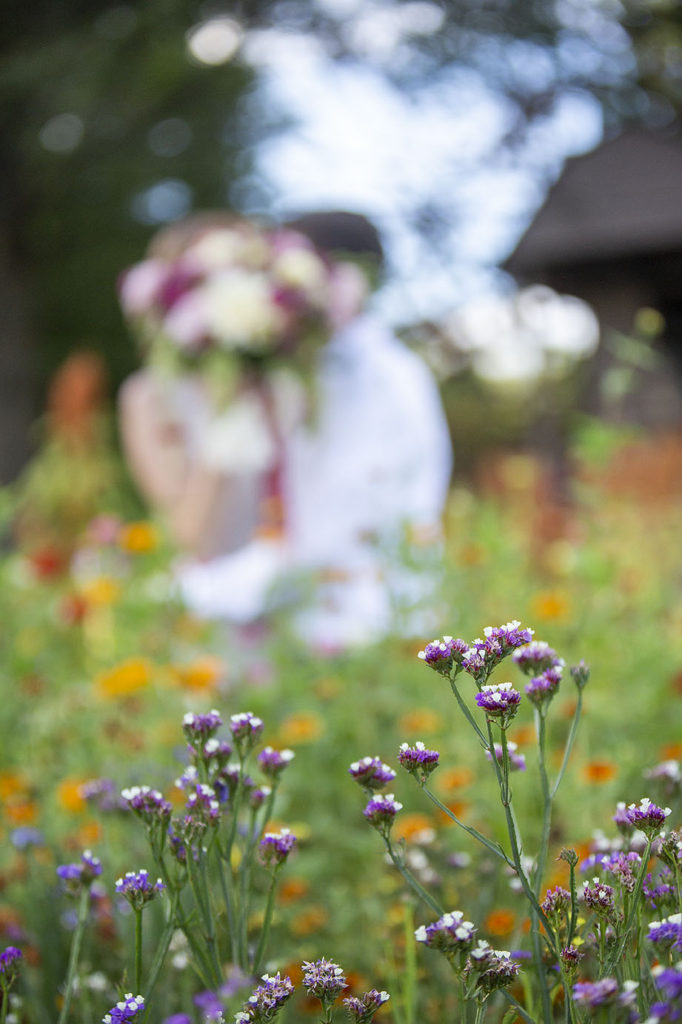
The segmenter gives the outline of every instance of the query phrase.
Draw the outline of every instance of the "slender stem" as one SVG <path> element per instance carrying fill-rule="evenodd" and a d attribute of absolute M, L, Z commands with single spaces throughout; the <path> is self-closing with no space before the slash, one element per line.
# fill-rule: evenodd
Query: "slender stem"
<path fill-rule="evenodd" d="M 504 861 L 509 867 L 514 867 L 514 864 L 506 854 L 499 843 L 495 843 L 486 837 L 475 828 L 464 823 L 425 785 L 422 788 L 431 801 L 444 813 L 470 835 L 485 846 L 489 850 Z"/>
<path fill-rule="evenodd" d="M 63 1024 L 67 1020 L 70 1009 L 82 941 L 88 917 L 90 904 L 90 890 L 88 886 L 84 886 L 80 894 L 78 912 L 77 924 L 72 941 L 70 953 L 63 1001 L 59 1017 L 58 1024 Z"/>
<path fill-rule="evenodd" d="M 477 1004 L 475 1017 L 474 1024 L 479 1024 L 483 1021 L 484 1013 L 484 1002 L 478 1002 Z"/>
<path fill-rule="evenodd" d="M 506 989 L 502 989 L 502 994 L 507 1001 L 517 1010 L 517 1012 L 527 1024 L 536 1024 L 536 1023 L 523 1008 L 513 995 Z"/>
<path fill-rule="evenodd" d="M 537 897 L 539 897 L 546 864 L 549 842 L 551 824 L 552 804 L 553 795 L 550 790 L 545 760 L 546 740 L 546 720 L 544 710 L 535 707 L 534 711 L 538 742 L 538 763 L 541 782 L 543 805 L 543 817 L 541 839 L 536 866 L 534 890 Z"/>
<path fill-rule="evenodd" d="M 221 888 L 226 910 L 226 914 L 230 939 L 230 954 L 232 961 L 237 960 L 241 969 L 246 969 L 247 964 L 241 961 L 233 901 L 230 889 L 232 887 L 228 883 L 228 871 L 230 883 L 232 882 L 232 876 L 229 864 L 226 863 L 219 863 L 219 876 Z M 221 847 L 221 861 L 225 862 L 226 860 L 224 853 Z"/>
<path fill-rule="evenodd" d="M 642 858 L 642 862 L 635 889 L 631 897 L 632 902 L 626 918 L 622 934 L 620 940 L 617 944 L 607 966 L 607 972 L 613 969 L 614 965 L 620 961 L 627 943 L 637 911 L 650 856 L 652 844 L 652 839 L 648 838 L 646 848 Z"/>
<path fill-rule="evenodd" d="M 9 986 L 5 983 L 4 978 L 0 981 L 2 1000 L 0 1008 L 0 1024 L 6 1024 L 6 1020 L 9 1000 Z"/>
<path fill-rule="evenodd" d="M 424 889 L 397 855 L 388 836 L 384 836 L 384 839 L 387 851 L 393 863 L 400 872 L 404 879 L 414 891 L 439 917 L 443 916 L 444 911 L 434 898 Z"/>
<path fill-rule="evenodd" d="M 556 779 L 551 791 L 551 798 L 554 798 L 559 788 L 567 767 L 576 737 L 582 710 L 583 694 L 582 689 L 578 689 L 578 695 L 576 707 L 567 740 L 561 765 Z"/>
<path fill-rule="evenodd" d="M 144 992 L 148 1015 L 151 996 L 156 984 L 171 942 L 176 922 L 176 913 L 179 894 L 174 892 L 168 913 L 167 921 L 161 936 L 155 957 L 147 979 Z M 143 991 L 138 988 L 138 992 Z"/>
<path fill-rule="evenodd" d="M 576 927 L 578 915 L 578 904 L 577 891 L 575 877 L 575 863 L 569 863 L 569 884 L 571 899 L 571 907 L 570 920 L 568 928 L 567 942 L 567 946 L 571 946 Z"/>
<path fill-rule="evenodd" d="M 268 892 L 264 918 L 258 945 L 253 961 L 252 972 L 254 975 L 259 976 L 262 962 L 265 952 L 268 935 L 270 928 L 274 904 L 277 876 L 277 867 L 272 872 L 271 882 Z"/>
<path fill-rule="evenodd" d="M 135 993 L 141 993 L 142 971 L 142 908 L 135 909 Z"/>

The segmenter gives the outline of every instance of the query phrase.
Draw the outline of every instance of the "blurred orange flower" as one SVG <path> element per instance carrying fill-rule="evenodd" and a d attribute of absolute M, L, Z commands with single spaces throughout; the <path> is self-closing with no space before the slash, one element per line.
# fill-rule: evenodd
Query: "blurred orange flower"
<path fill-rule="evenodd" d="M 661 747 L 659 756 L 665 760 L 682 758 L 682 742 L 672 742 Z"/>
<path fill-rule="evenodd" d="M 56 794 L 57 802 L 62 809 L 70 813 L 79 813 L 86 809 L 87 805 L 81 791 L 84 783 L 88 781 L 86 778 L 66 778 L 59 783 Z"/>
<path fill-rule="evenodd" d="M 534 725 L 529 724 L 519 726 L 511 733 L 509 738 L 519 746 L 534 742 L 536 737 Z"/>
<path fill-rule="evenodd" d="M 396 819 L 393 831 L 394 835 L 399 839 L 403 838 L 408 841 L 425 832 L 432 832 L 434 827 L 434 822 L 432 818 L 424 813 L 415 812 L 399 815 Z"/>
<path fill-rule="evenodd" d="M 158 531 L 154 525 L 145 521 L 138 521 L 125 524 L 119 532 L 118 540 L 120 548 L 130 554 L 141 554 L 150 552 L 158 546 L 159 540 Z"/>
<path fill-rule="evenodd" d="M 286 879 L 281 885 L 278 892 L 278 898 L 282 904 L 294 903 L 306 895 L 310 887 L 309 883 L 305 879 L 298 877 L 292 877 Z"/>
<path fill-rule="evenodd" d="M 474 780 L 475 776 L 472 770 L 467 767 L 454 767 L 438 774 L 436 777 L 440 788 L 447 791 L 452 791 L 469 786 Z"/>
<path fill-rule="evenodd" d="M 33 824 L 37 820 L 38 814 L 38 809 L 36 804 L 31 801 L 27 800 L 6 805 L 5 810 L 5 814 L 8 821 L 12 824 L 17 826 Z"/>
<path fill-rule="evenodd" d="M 593 760 L 585 764 L 582 769 L 583 778 L 590 784 L 601 784 L 612 780 L 618 773 L 618 768 L 616 764 L 607 760 Z"/>
<path fill-rule="evenodd" d="M 5 800 L 16 795 L 25 794 L 29 788 L 28 781 L 25 776 L 15 772 L 0 772 L 0 799 Z"/>
<path fill-rule="evenodd" d="M 291 929 L 295 935 L 304 936 L 312 934 L 321 928 L 327 923 L 329 916 L 328 912 L 322 905 L 314 905 L 303 911 L 294 918 L 291 924 Z"/>
<path fill-rule="evenodd" d="M 470 803 L 465 801 L 455 801 L 445 804 L 449 809 L 458 819 L 462 819 L 466 814 L 470 806 Z M 450 817 L 443 811 L 438 810 L 438 814 L 439 818 L 444 824 L 453 825 L 454 823 Z"/>
<path fill-rule="evenodd" d="M 502 908 L 491 911 L 487 916 L 484 923 L 485 929 L 492 935 L 496 937 L 504 936 L 510 933 L 514 928 L 516 921 L 516 915 L 510 910 Z"/>
<path fill-rule="evenodd" d="M 96 821 L 87 821 L 78 830 L 77 834 L 78 844 L 80 848 L 89 848 L 97 844 L 101 840 L 103 833 L 102 826 Z"/>
<path fill-rule="evenodd" d="M 323 732 L 323 722 L 319 715 L 312 712 L 299 712 L 289 716 L 282 722 L 278 732 L 277 741 L 284 746 L 312 742 L 321 736 Z"/>
<path fill-rule="evenodd" d="M 120 595 L 120 586 L 117 581 L 107 576 L 100 576 L 87 581 L 81 587 L 81 595 L 90 606 L 105 606 L 114 603 Z"/>
<path fill-rule="evenodd" d="M 432 733 L 437 731 L 442 723 L 442 719 L 436 712 L 429 708 L 416 708 L 402 715 L 398 722 L 399 730 L 406 733 Z"/>
<path fill-rule="evenodd" d="M 151 680 L 152 668 L 147 659 L 138 657 L 128 659 L 113 668 L 98 675 L 95 684 L 98 695 L 104 698 L 126 697 L 148 686 Z"/>
<path fill-rule="evenodd" d="M 193 662 L 183 665 L 172 666 L 171 670 L 178 683 L 184 688 L 191 691 L 210 691 L 215 689 L 221 679 L 225 676 L 226 668 L 224 662 L 219 658 L 210 654 L 196 658 Z"/>
<path fill-rule="evenodd" d="M 531 604 L 533 615 L 536 618 L 547 621 L 562 621 L 566 619 L 570 613 L 570 603 L 567 597 L 559 592 L 555 591 L 545 591 L 536 595 Z"/>

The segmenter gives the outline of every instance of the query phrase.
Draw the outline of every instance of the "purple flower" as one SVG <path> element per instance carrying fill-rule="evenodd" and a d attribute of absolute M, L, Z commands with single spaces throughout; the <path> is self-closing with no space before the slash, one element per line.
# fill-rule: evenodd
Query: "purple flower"
<path fill-rule="evenodd" d="M 191 712 L 185 713 L 182 724 L 183 731 L 187 739 L 190 744 L 202 744 L 214 735 L 217 730 L 222 724 L 222 719 L 219 712 L 214 709 L 209 712 L 204 714 L 198 714 Z"/>
<path fill-rule="evenodd" d="M 512 687 L 510 681 L 498 684 L 485 684 L 475 696 L 476 703 L 485 711 L 488 717 L 496 720 L 501 728 L 505 728 L 517 713 L 521 697 L 520 693 Z"/>
<path fill-rule="evenodd" d="M 606 916 L 610 915 L 614 908 L 614 891 L 612 887 L 601 882 L 599 878 L 595 877 L 591 886 L 588 882 L 584 882 L 582 897 L 587 907 L 591 909 L 600 916 Z"/>
<path fill-rule="evenodd" d="M 473 958 L 474 950 L 467 961 L 467 968 L 469 973 L 477 973 L 476 990 L 485 998 L 495 990 L 507 987 L 518 977 L 519 965 L 512 960 L 511 955 L 508 951 L 494 950 L 487 948 L 479 958 Z"/>
<path fill-rule="evenodd" d="M 417 741 L 412 748 L 406 743 L 401 744 L 398 755 L 398 761 L 422 786 L 434 770 L 438 767 L 439 755 L 437 751 L 426 748 L 423 742 Z"/>
<path fill-rule="evenodd" d="M 289 749 L 285 749 L 280 751 L 276 750 L 270 746 L 266 746 L 259 754 L 257 759 L 262 771 L 269 779 L 276 779 L 291 762 L 295 756 L 293 751 Z"/>
<path fill-rule="evenodd" d="M 127 1024 L 135 1019 L 137 1015 L 144 1011 L 145 1005 L 144 998 L 140 995 L 134 997 L 131 993 L 127 993 L 123 1000 L 119 1001 L 102 1019 L 103 1024 Z"/>
<path fill-rule="evenodd" d="M 349 773 L 364 789 L 373 791 L 381 789 L 395 779 L 396 773 L 392 768 L 382 762 L 378 756 L 372 757 L 366 756 L 360 760 L 352 763 L 349 769 Z"/>
<path fill-rule="evenodd" d="M 439 920 L 426 926 L 421 926 L 414 932 L 416 941 L 423 943 L 428 947 L 443 952 L 446 956 L 451 957 L 456 954 L 467 954 L 473 947 L 476 928 L 472 922 L 464 920 L 464 914 L 460 910 L 444 914 Z"/>
<path fill-rule="evenodd" d="M 140 910 L 147 903 L 164 891 L 166 887 L 160 878 L 154 884 L 150 881 L 148 871 L 143 869 L 137 872 L 128 872 L 115 882 L 115 891 L 126 899 L 134 910 Z"/>
<path fill-rule="evenodd" d="M 57 866 L 57 875 L 64 883 L 66 892 L 72 895 L 80 894 L 82 888 L 91 886 L 95 878 L 101 874 L 102 868 L 99 859 L 93 856 L 91 851 L 87 850 L 82 853 L 80 862 Z"/>
<path fill-rule="evenodd" d="M 554 890 L 551 889 L 547 890 L 545 898 L 541 904 L 541 908 L 547 917 L 559 918 L 571 906 L 571 897 L 569 892 L 560 886 L 556 886 Z"/>
<path fill-rule="evenodd" d="M 508 741 L 507 746 L 509 761 L 510 771 L 526 771 L 526 767 L 525 755 L 517 753 L 518 745 L 512 741 Z M 495 757 L 499 764 L 503 764 L 503 748 L 501 743 L 494 743 Z M 492 756 L 490 750 L 486 750 L 486 756 L 489 761 L 492 761 Z"/>
<path fill-rule="evenodd" d="M 534 640 L 513 651 L 512 659 L 526 675 L 539 675 L 547 669 L 553 668 L 558 666 L 563 667 L 563 659 L 558 658 L 556 652 L 544 641 Z"/>
<path fill-rule="evenodd" d="M 560 958 L 562 969 L 569 979 L 573 980 L 577 973 L 580 961 L 584 958 L 585 954 L 573 945 L 561 949 Z"/>
<path fill-rule="evenodd" d="M 677 895 L 676 888 L 672 883 L 672 873 L 665 867 L 656 879 L 651 873 L 646 876 L 643 886 L 643 893 L 650 906 L 658 913 L 667 909 L 675 909 L 677 902 Z"/>
<path fill-rule="evenodd" d="M 25 849 L 31 846 L 41 846 L 45 844 L 45 840 L 43 834 L 39 829 L 29 826 L 22 826 L 15 829 L 11 832 L 10 838 L 13 845 L 16 849 Z"/>
<path fill-rule="evenodd" d="M 232 753 L 232 747 L 228 742 L 212 736 L 204 744 L 202 749 L 201 746 L 198 752 L 190 744 L 188 749 L 191 755 L 197 757 L 206 762 L 210 770 L 221 769 L 227 762 Z"/>
<path fill-rule="evenodd" d="M 197 784 L 195 791 L 188 796 L 185 809 L 187 817 L 196 823 L 208 826 L 216 824 L 220 817 L 220 806 L 213 788 L 205 784 Z"/>
<path fill-rule="evenodd" d="M 679 964 L 672 968 L 654 968 L 654 974 L 657 986 L 662 990 L 668 999 L 673 1000 L 677 1003 L 682 999 L 682 971 Z"/>
<path fill-rule="evenodd" d="M 604 978 L 595 982 L 580 982 L 575 984 L 573 988 L 573 996 L 576 1003 L 585 1009 L 598 1010 L 603 1007 L 620 1006 L 628 1007 L 633 1003 L 635 996 L 636 983 L 630 983 L 626 982 L 623 991 L 619 989 L 617 981 L 612 978 Z"/>
<path fill-rule="evenodd" d="M 639 805 L 633 804 L 628 805 L 626 814 L 629 822 L 633 827 L 643 832 L 649 839 L 653 839 L 661 829 L 667 816 L 671 813 L 671 808 L 660 808 L 647 797 L 641 799 Z"/>
<path fill-rule="evenodd" d="M 251 809 L 255 811 L 259 809 L 271 795 L 272 791 L 271 787 L 267 786 L 253 788 L 249 793 L 249 805 Z"/>
<path fill-rule="evenodd" d="M 157 790 L 152 789 L 148 786 L 133 786 L 121 791 L 121 796 L 128 804 L 131 810 L 136 813 L 148 826 L 162 824 L 167 826 L 172 810 L 170 803 L 164 799 L 161 793 Z"/>
<path fill-rule="evenodd" d="M 649 932 L 647 936 L 648 940 L 655 945 L 667 950 L 674 948 L 677 949 L 682 949 L 682 914 L 677 913 L 672 915 L 660 922 L 656 921 L 649 923 Z"/>
<path fill-rule="evenodd" d="M 282 977 L 279 971 L 275 976 L 263 975 L 262 980 L 263 984 L 258 986 L 234 1018 L 235 1024 L 263 1024 L 272 1020 L 279 1010 L 295 991 L 290 978 L 286 976 Z"/>
<path fill-rule="evenodd" d="M 379 794 L 371 799 L 366 806 L 363 813 L 367 820 L 386 838 L 389 833 L 397 813 L 401 810 L 403 805 L 396 801 L 393 794 Z"/>
<path fill-rule="evenodd" d="M 82 798 L 95 804 L 100 811 L 105 812 L 128 810 L 128 804 L 116 792 L 116 783 L 112 779 L 104 777 L 91 780 L 81 785 L 80 794 Z"/>
<path fill-rule="evenodd" d="M 172 1014 L 171 1016 L 164 1019 L 163 1024 L 192 1024 L 192 1021 L 189 1015 L 182 1013 Z"/>
<path fill-rule="evenodd" d="M 435 640 L 425 646 L 423 650 L 418 652 L 418 657 L 429 666 L 441 674 L 448 676 L 455 664 L 458 670 L 461 666 L 463 657 L 469 650 L 469 645 L 462 639 L 455 639 L 450 636 L 445 636 L 440 640 Z"/>
<path fill-rule="evenodd" d="M 560 667 L 553 667 L 545 670 L 539 675 L 532 678 L 530 682 L 525 688 L 526 694 L 533 704 L 539 707 L 544 707 L 550 702 L 558 691 L 561 680 L 562 672 Z"/>
<path fill-rule="evenodd" d="M 296 837 L 288 828 L 284 828 L 279 832 L 265 833 L 259 845 L 261 857 L 265 865 L 272 868 L 278 867 L 286 861 L 296 842 Z"/>
<path fill-rule="evenodd" d="M 19 964 L 23 957 L 21 950 L 14 946 L 7 946 L 0 955 L 0 978 L 2 978 L 2 985 L 3 989 L 9 988 L 17 976 Z"/>
<path fill-rule="evenodd" d="M 343 1000 L 343 1005 L 345 1006 L 349 1016 L 356 1024 L 370 1024 L 380 1007 L 390 999 L 389 993 L 372 989 L 360 997 L 348 997 Z"/>
<path fill-rule="evenodd" d="M 587 685 L 590 677 L 590 669 L 582 659 L 578 664 L 570 668 L 570 673 L 575 682 L 578 689 L 581 690 Z"/>
<path fill-rule="evenodd" d="M 243 712 L 231 716 L 229 726 L 234 740 L 241 755 L 245 755 L 254 746 L 263 730 L 264 724 L 262 720 L 251 712 Z"/>
<path fill-rule="evenodd" d="M 313 995 L 320 1000 L 325 1008 L 333 1003 L 338 995 L 347 985 L 343 969 L 335 962 L 322 958 L 313 962 L 304 961 L 302 965 L 303 975 L 303 984 L 309 995 Z"/>
<path fill-rule="evenodd" d="M 623 801 L 619 801 L 617 804 L 615 813 L 612 818 L 618 829 L 626 838 L 632 834 L 633 828 L 628 813 L 628 809 Z"/>
<path fill-rule="evenodd" d="M 484 631 L 484 639 L 476 639 L 462 659 L 462 667 L 480 684 L 486 680 L 494 668 L 508 655 L 514 650 L 532 641 L 533 630 L 519 628 L 521 624 L 518 620 L 514 620 L 504 625 L 496 627 L 487 626 Z"/>

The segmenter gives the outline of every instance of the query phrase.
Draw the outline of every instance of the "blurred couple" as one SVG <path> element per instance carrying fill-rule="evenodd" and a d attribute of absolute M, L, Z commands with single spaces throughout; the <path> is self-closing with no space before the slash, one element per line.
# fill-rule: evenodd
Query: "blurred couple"
<path fill-rule="evenodd" d="M 143 262 L 123 273 L 118 290 L 124 314 L 140 338 L 145 367 L 125 381 L 119 401 L 121 434 L 130 469 L 142 494 L 163 517 L 183 553 L 176 575 L 185 602 L 197 615 L 245 627 L 264 621 L 274 608 L 290 602 L 295 630 L 310 648 L 331 652 L 373 642 L 401 628 L 428 630 L 429 611 L 452 460 L 449 435 L 436 384 L 427 368 L 368 308 L 384 256 L 375 226 L 361 215 L 341 211 L 307 214 L 281 227 L 266 227 L 219 213 L 198 214 L 157 233 Z"/>

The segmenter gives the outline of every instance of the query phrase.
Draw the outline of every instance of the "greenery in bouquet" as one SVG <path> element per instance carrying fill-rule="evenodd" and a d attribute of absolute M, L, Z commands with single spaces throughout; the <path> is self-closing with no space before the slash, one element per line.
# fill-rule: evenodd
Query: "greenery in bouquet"
<path fill-rule="evenodd" d="M 122 273 L 118 286 L 121 305 L 139 340 L 146 360 L 172 374 L 189 370 L 199 373 L 219 402 L 230 398 L 240 384 L 261 381 L 273 368 L 285 366 L 309 382 L 316 352 L 329 335 L 329 315 L 333 297 L 333 267 L 302 234 L 285 228 L 270 228 L 235 219 L 233 223 L 196 230 L 179 252 L 151 256 Z"/>

